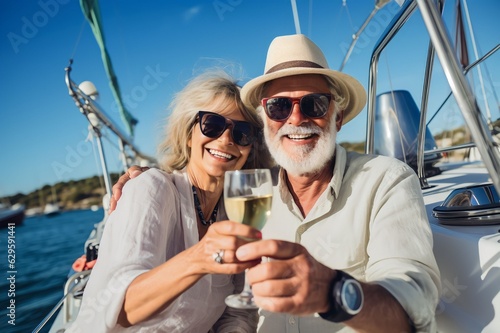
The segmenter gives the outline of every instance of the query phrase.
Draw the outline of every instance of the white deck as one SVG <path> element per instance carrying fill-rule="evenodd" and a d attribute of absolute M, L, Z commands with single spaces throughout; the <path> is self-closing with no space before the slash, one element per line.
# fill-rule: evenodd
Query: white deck
<path fill-rule="evenodd" d="M 500 225 L 480 226 L 453 226 L 440 224 L 438 220 L 432 216 L 432 209 L 442 203 L 453 189 L 471 185 L 491 182 L 485 168 L 480 164 L 462 166 L 444 172 L 440 175 L 429 179 L 429 185 L 435 186 L 423 191 L 426 206 L 434 237 L 434 251 L 441 273 L 442 290 L 441 301 L 437 310 L 437 316 L 439 332 L 467 333 L 474 332 L 500 332 L 500 293 L 500 232 Z"/>

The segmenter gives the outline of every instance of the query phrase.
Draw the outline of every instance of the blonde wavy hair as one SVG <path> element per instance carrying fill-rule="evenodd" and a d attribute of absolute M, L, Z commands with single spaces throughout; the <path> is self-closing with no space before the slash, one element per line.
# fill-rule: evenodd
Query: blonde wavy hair
<path fill-rule="evenodd" d="M 257 139 L 252 145 L 252 150 L 243 168 L 271 168 L 274 163 L 263 140 L 262 130 L 263 124 L 255 110 L 245 107 L 240 97 L 240 88 L 232 77 L 222 69 L 210 69 L 192 79 L 185 88 L 175 95 L 169 107 L 171 112 L 166 121 L 163 141 L 158 145 L 158 159 L 160 168 L 168 172 L 184 169 L 189 162 L 191 153 L 188 143 L 191 138 L 197 115 L 199 110 L 206 110 L 209 106 L 213 109 L 231 104 L 235 104 L 245 119 L 257 128 Z"/>

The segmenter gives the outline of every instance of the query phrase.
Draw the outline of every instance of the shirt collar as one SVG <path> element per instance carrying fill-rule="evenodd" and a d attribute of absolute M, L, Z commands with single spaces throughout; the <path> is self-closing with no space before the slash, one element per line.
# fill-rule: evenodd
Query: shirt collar
<path fill-rule="evenodd" d="M 347 158 L 347 154 L 345 149 L 341 145 L 336 144 L 335 155 L 335 162 L 333 176 L 330 182 L 330 185 L 334 198 L 337 199 L 340 192 L 341 187 L 346 168 Z"/>

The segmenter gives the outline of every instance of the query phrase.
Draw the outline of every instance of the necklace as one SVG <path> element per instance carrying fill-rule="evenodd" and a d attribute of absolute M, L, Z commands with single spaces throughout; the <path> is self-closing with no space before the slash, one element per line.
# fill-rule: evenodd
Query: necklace
<path fill-rule="evenodd" d="M 204 226 L 211 225 L 216 221 L 216 217 L 217 215 L 220 198 L 215 207 L 213 211 L 209 220 L 207 221 L 205 220 L 204 215 L 202 211 L 200 202 L 196 192 L 196 188 L 192 185 L 193 196 L 198 216 L 201 222 Z"/>

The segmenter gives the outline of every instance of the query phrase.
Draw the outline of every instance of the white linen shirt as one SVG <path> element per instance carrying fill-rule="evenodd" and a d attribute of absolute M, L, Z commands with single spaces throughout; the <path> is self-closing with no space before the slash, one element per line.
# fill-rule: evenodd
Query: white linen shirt
<path fill-rule="evenodd" d="M 418 332 L 431 332 L 435 330 L 434 312 L 437 305 L 440 285 L 440 274 L 432 250 L 432 236 L 418 179 L 412 169 L 398 160 L 382 156 L 360 154 L 353 152 L 346 153 L 345 149 L 337 144 L 333 176 L 328 186 L 305 218 L 292 198 L 284 179 L 284 171 L 280 171 L 278 185 L 274 187 L 272 211 L 263 230 L 263 238 L 285 240 L 302 244 L 316 260 L 331 268 L 344 271 L 361 281 L 376 283 L 387 289 L 401 304 L 415 325 Z M 259 333 L 326 332 L 351 331 L 347 326 L 326 321 L 317 315 L 300 317 L 260 310 Z"/>
<path fill-rule="evenodd" d="M 165 309 L 144 322 L 125 329 L 116 323 L 122 307 L 126 291 L 131 282 L 139 275 L 160 265 L 177 254 L 199 242 L 197 222 L 191 186 L 186 173 L 169 174 L 156 169 L 150 169 L 139 176 L 127 182 L 123 190 L 123 194 L 115 211 L 108 217 L 99 250 L 99 256 L 86 287 L 79 314 L 75 322 L 67 332 L 97 333 L 108 332 L 134 332 L 205 333 L 210 331 L 223 332 L 255 332 L 257 321 L 250 311 L 226 308 L 224 298 L 235 292 L 235 285 L 243 284 L 243 276 L 219 275 L 206 275 L 190 288 L 183 293 Z M 218 220 L 225 219 L 224 208 L 218 210 Z"/>

